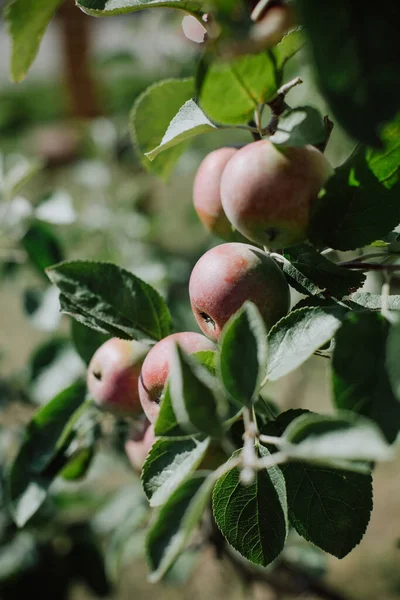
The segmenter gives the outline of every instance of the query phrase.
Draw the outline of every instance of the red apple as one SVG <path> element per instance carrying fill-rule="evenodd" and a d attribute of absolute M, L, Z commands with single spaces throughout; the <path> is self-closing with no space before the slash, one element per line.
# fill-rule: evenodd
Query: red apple
<path fill-rule="evenodd" d="M 141 413 L 141 406 L 138 391 L 138 381 L 143 361 L 149 349 L 148 346 L 136 341 L 127 341 L 116 338 L 112 338 L 100 346 L 92 358 L 88 368 L 87 381 L 89 391 L 96 404 L 101 408 L 118 414 L 135 415 Z"/>
<path fill-rule="evenodd" d="M 197 333 L 189 332 L 180 332 L 169 336 L 158 342 L 150 351 L 143 363 L 138 386 L 140 399 L 143 410 L 150 422 L 154 423 L 159 413 L 162 393 L 169 374 L 169 363 L 171 358 L 175 343 L 179 344 L 185 352 L 191 354 L 197 352 L 211 350 L 216 350 L 215 344 L 202 335 Z"/>
<path fill-rule="evenodd" d="M 268 328 L 273 325 L 288 312 L 290 300 L 289 287 L 281 270 L 274 260 L 261 250 L 248 244 L 236 243 L 227 243 L 215 247 L 204 254 L 195 265 L 190 278 L 189 291 L 192 309 L 197 322 L 205 335 L 211 339 L 217 341 L 225 324 L 229 319 L 243 304 L 247 300 L 254 302 L 259 309 Z"/>
<path fill-rule="evenodd" d="M 194 207 L 200 219 L 206 228 L 216 235 L 228 241 L 233 241 L 238 235 L 233 228 L 226 216 L 221 201 L 220 186 L 222 174 L 225 167 L 229 161 L 237 151 L 237 148 L 223 147 L 208 154 L 202 162 L 198 170 L 194 181 L 193 194 Z"/>
<path fill-rule="evenodd" d="M 149 423 L 144 433 L 143 437 L 139 440 L 135 435 L 125 443 L 125 452 L 132 466 L 136 471 L 141 472 L 143 465 L 152 446 L 156 440 L 154 432 L 154 426 Z"/>
<path fill-rule="evenodd" d="M 276 148 L 270 141 L 264 139 L 250 144 L 239 150 L 229 161 L 224 170 L 221 181 L 221 195 L 223 208 L 229 220 L 246 238 L 272 249 L 285 247 L 297 244 L 306 240 L 312 206 L 321 188 L 333 173 L 333 169 L 323 154 L 313 146 Z"/>

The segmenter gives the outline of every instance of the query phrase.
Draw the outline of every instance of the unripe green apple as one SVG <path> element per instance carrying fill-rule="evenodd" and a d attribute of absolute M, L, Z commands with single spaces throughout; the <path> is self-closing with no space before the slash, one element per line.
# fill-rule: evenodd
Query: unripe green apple
<path fill-rule="evenodd" d="M 234 313 L 248 300 L 256 304 L 268 328 L 272 327 L 279 319 L 286 315 L 289 309 L 290 299 L 289 287 L 285 277 L 277 263 L 264 252 L 251 245 L 239 243 L 228 243 L 214 247 L 203 255 L 196 264 L 191 275 L 189 285 L 189 292 L 192 309 L 197 322 L 205 335 L 211 339 L 217 341 L 225 324 Z"/>
<path fill-rule="evenodd" d="M 236 148 L 222 147 L 208 154 L 202 162 L 198 170 L 194 181 L 193 194 L 194 206 L 199 218 L 207 229 L 216 235 L 228 241 L 232 241 L 237 239 L 238 234 L 234 231 L 232 226 L 225 214 L 221 201 L 220 186 L 222 174 L 225 167 L 230 160 L 238 150 Z"/>
<path fill-rule="evenodd" d="M 125 452 L 132 466 L 136 471 L 141 472 L 143 465 L 152 446 L 156 440 L 154 430 L 154 426 L 149 423 L 142 438 L 138 439 L 134 436 L 125 442 Z"/>
<path fill-rule="evenodd" d="M 171 335 L 158 342 L 150 351 L 143 363 L 138 385 L 140 400 L 143 410 L 151 423 L 154 423 L 159 413 L 162 393 L 168 377 L 169 371 L 169 365 L 174 347 L 174 344 L 179 344 L 184 351 L 189 354 L 202 351 L 212 350 L 216 350 L 215 344 L 201 334 L 190 332 L 179 332 Z"/>
<path fill-rule="evenodd" d="M 88 368 L 87 383 L 89 391 L 96 404 L 103 409 L 117 414 L 128 415 L 135 415 L 141 413 L 141 406 L 138 391 L 138 381 L 142 364 L 149 347 L 137 341 L 130 341 L 112 338 L 100 346 L 92 358 Z"/>
<path fill-rule="evenodd" d="M 221 182 L 221 195 L 223 208 L 229 220 L 246 238 L 272 249 L 287 247 L 305 241 L 310 219 L 311 208 L 321 188 L 333 173 L 333 169 L 323 154 L 313 146 L 276 148 L 269 140 L 262 140 L 247 145 L 238 151 L 229 161 L 224 170 Z"/>

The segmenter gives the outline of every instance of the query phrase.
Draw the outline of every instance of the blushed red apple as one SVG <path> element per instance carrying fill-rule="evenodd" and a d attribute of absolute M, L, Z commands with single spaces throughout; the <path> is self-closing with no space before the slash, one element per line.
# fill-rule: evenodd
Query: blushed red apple
<path fill-rule="evenodd" d="M 297 244 L 306 240 L 312 206 L 319 192 L 327 180 L 333 173 L 333 169 L 323 154 L 313 146 L 276 148 L 270 141 L 264 139 L 247 145 L 238 151 L 229 161 L 224 170 L 221 181 L 221 194 L 222 204 L 226 215 L 235 228 L 247 238 L 271 249 L 282 248 Z"/>
<path fill-rule="evenodd" d="M 189 354 L 202 351 L 212 350 L 216 350 L 216 346 L 208 339 L 201 334 L 190 332 L 179 332 L 171 335 L 158 342 L 150 351 L 143 363 L 138 387 L 141 404 L 144 412 L 151 423 L 154 423 L 159 413 L 162 393 L 168 377 L 169 371 L 169 364 L 174 348 L 174 344 L 179 344 L 184 351 Z"/>
<path fill-rule="evenodd" d="M 143 437 L 139 439 L 135 436 L 125 442 L 125 452 L 132 466 L 136 471 L 141 472 L 144 463 L 156 439 L 154 431 L 154 426 L 149 423 L 144 433 Z"/>
<path fill-rule="evenodd" d="M 203 333 L 213 340 L 217 341 L 225 324 L 234 313 L 248 300 L 256 304 L 268 328 L 272 327 L 279 319 L 286 315 L 289 309 L 290 299 L 289 287 L 285 277 L 277 263 L 264 252 L 257 248 L 247 244 L 237 243 L 228 243 L 214 247 L 203 255 L 196 264 L 191 275 L 189 285 L 189 292 L 192 309 L 197 322 Z"/>
<path fill-rule="evenodd" d="M 195 177 L 193 189 L 193 200 L 195 209 L 199 218 L 207 229 L 216 235 L 228 241 L 232 241 L 237 239 L 238 234 L 234 231 L 232 226 L 225 214 L 221 201 L 220 186 L 222 174 L 225 167 L 230 160 L 238 150 L 230 147 L 222 147 L 208 154 L 201 163 Z"/>
<path fill-rule="evenodd" d="M 149 349 L 148 346 L 137 341 L 130 341 L 112 338 L 100 346 L 93 356 L 88 368 L 87 381 L 89 391 L 96 404 L 102 409 L 119 414 L 128 415 L 135 415 L 141 413 L 141 406 L 138 391 L 138 381 L 143 361 Z"/>

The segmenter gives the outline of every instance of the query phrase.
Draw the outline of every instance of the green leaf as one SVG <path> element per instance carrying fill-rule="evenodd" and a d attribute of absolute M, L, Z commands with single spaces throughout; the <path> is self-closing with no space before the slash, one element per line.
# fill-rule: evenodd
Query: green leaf
<path fill-rule="evenodd" d="M 263 320 L 256 306 L 250 302 L 246 302 L 243 306 L 228 322 L 224 327 L 220 344 L 219 365 L 220 378 L 229 395 L 240 405 L 251 406 L 258 397 L 260 385 L 266 373 L 267 365 L 267 334 Z"/>
<path fill-rule="evenodd" d="M 346 556 L 355 546 L 359 544 L 368 526 L 372 509 L 372 479 L 369 475 L 300 463 L 285 466 L 283 470 L 286 479 L 290 521 L 300 535 L 325 551 L 339 558 Z"/>
<path fill-rule="evenodd" d="M 288 532 L 287 505 L 285 481 L 281 470 L 275 466 L 267 470 L 258 471 L 252 484 L 245 486 L 240 483 L 240 470 L 236 467 L 218 479 L 213 494 L 213 509 L 215 520 L 222 533 L 233 547 L 237 551 L 252 563 L 265 566 L 271 563 L 282 551 Z M 260 456 L 269 456 L 269 451 L 260 445 L 259 450 Z"/>
<path fill-rule="evenodd" d="M 155 582 L 160 580 L 174 563 L 183 549 L 198 523 L 210 499 L 214 482 L 213 477 L 208 477 L 206 472 L 198 472 L 187 479 L 177 488 L 157 514 L 148 532 L 146 542 L 148 559 L 152 570 L 150 581 Z"/>
<path fill-rule="evenodd" d="M 12 41 L 12 51 L 10 68 L 11 76 L 14 82 L 21 81 L 25 76 L 36 56 L 44 33 L 56 10 L 63 0 L 11 0 L 8 5 L 5 12 L 5 16 Z"/>
<path fill-rule="evenodd" d="M 93 16 L 110 16 L 128 13 L 150 8 L 164 8 L 179 9 L 191 14 L 201 17 L 205 11 L 204 7 L 204 3 L 199 0 L 78 0 L 77 5 L 87 14 Z"/>
<path fill-rule="evenodd" d="M 51 265 L 59 262 L 63 260 L 64 254 L 59 241 L 51 229 L 43 223 L 35 222 L 29 228 L 21 240 L 22 245 L 28 256 L 30 262 L 42 276 L 46 277 L 45 269 Z"/>
<path fill-rule="evenodd" d="M 179 424 L 174 411 L 170 391 L 170 386 L 168 382 L 164 389 L 160 410 L 159 414 L 155 423 L 155 435 L 157 436 L 177 438 L 186 438 L 190 437 L 190 434 L 182 428 Z"/>
<path fill-rule="evenodd" d="M 187 79 L 170 79 L 161 81 L 149 87 L 139 96 L 135 102 L 130 115 L 130 131 L 133 142 L 144 167 L 148 170 L 160 176 L 167 178 L 187 146 L 187 141 L 170 147 L 151 161 L 146 155 L 162 144 L 162 140 L 172 121 L 183 105 L 194 96 L 194 82 L 192 78 Z"/>
<path fill-rule="evenodd" d="M 187 431 L 180 426 L 176 417 L 173 407 L 170 392 L 169 384 L 167 384 L 164 390 L 159 414 L 155 424 L 155 435 L 158 436 L 179 439 L 186 439 L 192 436 Z M 229 405 L 229 413 L 225 422 L 225 427 L 228 428 L 238 417 L 240 413 L 238 409 L 237 405 Z M 212 374 L 216 371 L 209 368 L 210 363 L 206 362 L 201 362 Z M 209 351 L 192 354 L 196 356 L 200 354 L 215 354 L 215 352 Z"/>
<path fill-rule="evenodd" d="M 362 307 L 372 310 L 381 310 L 382 305 L 381 300 L 381 295 L 367 292 L 357 292 L 350 295 L 350 300 L 355 303 Z M 400 295 L 390 295 L 388 299 L 388 305 L 389 309 L 394 310 L 400 310 Z"/>
<path fill-rule="evenodd" d="M 304 45 L 305 41 L 304 35 L 302 30 L 299 28 L 291 31 L 285 35 L 282 39 L 272 50 L 275 57 L 277 69 L 282 71 L 287 61 L 299 52 Z"/>
<path fill-rule="evenodd" d="M 377 312 L 350 312 L 336 335 L 336 344 L 332 362 L 334 399 L 336 406 L 341 409 L 353 411 L 372 419 L 382 430 L 389 443 L 395 440 L 400 429 L 400 404 L 393 393 L 386 369 L 386 347 L 390 327 L 387 321 Z"/>
<path fill-rule="evenodd" d="M 329 179 L 326 185 L 324 194 L 314 204 L 310 228 L 308 234 L 311 241 L 318 246 L 328 246 L 335 249 L 345 251 L 362 247 L 382 238 L 397 226 L 400 221 L 400 206 L 397 185 L 388 190 L 372 173 L 365 158 L 365 149 L 359 148 L 344 165 L 337 169 L 334 176 Z"/>
<path fill-rule="evenodd" d="M 284 432 L 284 439 L 296 447 L 286 450 L 292 458 L 314 462 L 341 461 L 368 461 L 387 460 L 393 457 L 392 450 L 384 438 L 380 429 L 370 420 L 351 413 L 342 413 L 334 416 L 306 413 L 293 420 Z"/>
<path fill-rule="evenodd" d="M 383 150 L 371 149 L 367 149 L 366 156 L 367 163 L 370 169 L 378 180 L 385 185 L 386 188 L 391 189 L 395 184 L 399 182 L 400 156 L 400 113 L 396 119 L 383 128 L 380 136 L 384 146 Z"/>
<path fill-rule="evenodd" d="M 205 351 L 201 351 L 195 352 L 192 356 L 196 358 L 200 363 L 203 366 L 213 375 L 217 374 L 216 373 L 216 352 L 212 350 Z"/>
<path fill-rule="evenodd" d="M 272 381 L 276 380 L 297 368 L 303 363 L 318 349 L 332 339 L 339 327 L 346 311 L 338 305 L 327 305 L 293 310 L 285 317 L 280 320 L 271 330 L 269 334 L 269 354 L 268 379 Z"/>
<path fill-rule="evenodd" d="M 152 160 L 160 153 L 197 135 L 218 129 L 206 116 L 193 99 L 186 101 L 171 121 L 159 145 L 149 152 L 145 153 L 146 157 Z"/>
<path fill-rule="evenodd" d="M 332 262 L 318 252 L 310 245 L 301 245 L 296 247 L 285 250 L 285 258 L 290 261 L 290 265 L 283 263 L 283 270 L 289 281 L 289 284 L 302 293 L 314 295 L 327 291 L 332 296 L 339 299 L 361 287 L 366 279 L 363 273 L 351 271 L 340 266 Z"/>
<path fill-rule="evenodd" d="M 207 438 L 201 441 L 193 439 L 184 440 L 168 439 L 158 439 L 152 447 L 143 467 L 142 474 L 142 480 L 143 488 L 152 507 L 164 504 L 177 487 L 186 479 L 188 475 L 198 467 L 205 455 L 209 446 L 210 438 Z"/>
<path fill-rule="evenodd" d="M 275 64 L 272 54 L 267 52 L 254 55 L 247 55 L 228 61 L 211 62 L 201 80 L 199 92 L 199 104 L 209 118 L 218 123 L 234 124 L 247 123 L 253 116 L 255 108 L 262 102 L 268 101 L 275 95 L 278 85 Z"/>
<path fill-rule="evenodd" d="M 82 307 L 77 305 L 68 297 L 61 293 L 59 297 L 60 308 L 61 312 L 72 317 L 78 322 L 96 331 L 101 334 L 111 336 L 118 337 L 122 339 L 130 339 L 123 330 L 118 328 L 117 326 L 102 322 L 97 316 L 94 316 L 83 310 Z"/>
<path fill-rule="evenodd" d="M 272 143 L 278 146 L 283 145 L 294 147 L 301 147 L 309 144 L 316 145 L 322 143 L 326 137 L 326 133 L 323 120 L 318 110 L 310 106 L 302 106 L 288 111 L 279 119 L 279 123 L 276 132 L 269 138 Z"/>
<path fill-rule="evenodd" d="M 223 397 L 219 392 L 216 379 L 203 367 L 196 361 L 185 353 L 179 346 L 175 346 L 171 363 L 169 379 L 169 386 L 174 412 L 181 427 L 189 433 L 195 433 L 200 432 L 213 437 L 221 437 L 223 430 L 222 418 L 226 417 L 227 407 Z"/>
<path fill-rule="evenodd" d="M 89 315 L 89 320 L 82 319 L 85 325 L 92 326 L 90 320 L 99 325 L 100 331 L 114 335 L 116 331 L 123 333 L 118 336 L 127 339 L 142 339 L 159 340 L 170 334 L 171 318 L 165 302 L 155 289 L 131 273 L 113 264 L 87 261 L 64 262 L 47 269 L 47 274 L 51 281 L 60 288 L 64 298 L 71 302 L 77 314 L 82 316 Z"/>
<path fill-rule="evenodd" d="M 361 540 L 366 530 L 372 509 L 372 480 L 370 475 L 296 461 L 281 466 L 286 484 L 290 523 L 302 537 L 329 553 L 339 558 L 346 556 Z M 300 415 L 311 416 L 313 414 L 301 409 L 288 411 L 278 416 L 277 420 L 264 426 L 261 433 L 272 435 L 283 433 L 288 425 Z"/>
<path fill-rule="evenodd" d="M 89 447 L 78 450 L 68 461 L 66 465 L 62 470 L 60 474 L 62 478 L 68 481 L 75 481 L 83 478 L 87 473 L 92 463 L 94 456 L 95 451 L 94 446 L 89 446 Z"/>
<path fill-rule="evenodd" d="M 98 348 L 110 338 L 110 336 L 94 330 L 82 324 L 76 320 L 71 320 L 71 336 L 75 349 L 86 365 L 89 365 L 91 359 Z"/>
<path fill-rule="evenodd" d="M 400 76 L 397 57 L 400 53 L 400 42 L 398 34 L 399 11 L 397 2 L 392 0 L 385 4 L 385 10 L 379 11 L 374 3 L 357 3 L 346 0 L 337 0 L 333 13 L 328 3 L 317 0 L 299 0 L 297 4 L 299 11 L 300 22 L 304 25 L 309 38 L 320 87 L 332 109 L 335 117 L 349 134 L 361 142 L 374 146 L 379 146 L 379 134 L 381 125 L 395 116 L 399 109 L 399 94 Z M 329 22 L 329 36 L 325 27 Z"/>
<path fill-rule="evenodd" d="M 67 459 L 57 461 L 57 457 L 69 444 L 72 440 L 72 426 L 69 420 L 83 403 L 87 387 L 81 383 L 77 383 L 63 391 L 36 413 L 26 430 L 22 445 L 11 467 L 8 477 L 8 491 L 11 513 L 18 526 L 22 526 L 33 516 L 44 500 L 50 485 L 59 472 L 65 465 Z"/>

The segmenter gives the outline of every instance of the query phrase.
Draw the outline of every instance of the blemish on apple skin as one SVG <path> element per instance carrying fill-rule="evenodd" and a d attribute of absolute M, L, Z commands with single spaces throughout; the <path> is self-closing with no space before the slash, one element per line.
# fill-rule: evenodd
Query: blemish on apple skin
<path fill-rule="evenodd" d="M 94 377 L 99 381 L 103 380 L 102 379 L 102 375 L 101 371 L 97 370 L 93 370 L 93 372 L 92 372 Z"/>
<path fill-rule="evenodd" d="M 269 241 L 272 242 L 276 240 L 279 235 L 279 232 L 277 228 L 271 227 L 272 228 L 267 228 L 265 231 L 265 233 Z"/>
<path fill-rule="evenodd" d="M 214 321 L 208 314 L 204 312 L 199 312 L 200 316 L 204 321 L 206 323 L 212 326 L 215 331 L 216 326 Z"/>

